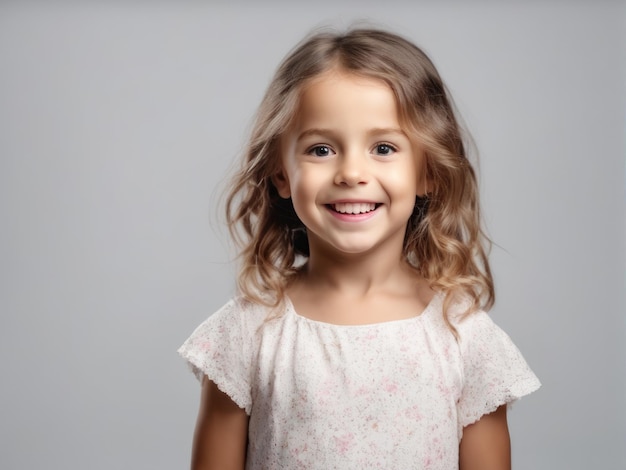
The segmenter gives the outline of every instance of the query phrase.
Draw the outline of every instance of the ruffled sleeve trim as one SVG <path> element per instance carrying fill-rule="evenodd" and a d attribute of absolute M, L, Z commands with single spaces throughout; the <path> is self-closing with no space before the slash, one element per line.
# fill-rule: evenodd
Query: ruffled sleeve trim
<path fill-rule="evenodd" d="M 518 349 L 507 334 L 497 326 L 485 312 L 480 311 L 466 317 L 456 325 L 459 334 L 462 359 L 463 386 L 461 396 L 457 404 L 459 429 L 460 435 L 463 428 L 477 421 L 483 416 L 492 412 L 502 405 L 509 404 L 537 390 L 540 386 L 540 382 L 530 368 Z"/>
<path fill-rule="evenodd" d="M 250 340 L 246 326 L 245 318 L 246 312 L 242 310 L 242 303 L 232 300 L 198 326 L 192 334 L 177 351 L 186 360 L 191 370 L 200 382 L 205 375 L 225 393 L 241 408 L 249 415 L 251 411 L 251 373 L 252 363 L 250 355 Z"/>

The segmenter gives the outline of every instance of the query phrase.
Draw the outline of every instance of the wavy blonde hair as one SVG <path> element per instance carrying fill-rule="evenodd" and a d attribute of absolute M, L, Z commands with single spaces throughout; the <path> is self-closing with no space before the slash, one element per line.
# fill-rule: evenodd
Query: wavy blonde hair
<path fill-rule="evenodd" d="M 490 244 L 481 227 L 476 175 L 467 157 L 462 130 L 456 118 L 451 99 L 434 65 L 422 50 L 398 35 L 375 29 L 355 29 L 343 34 L 322 32 L 305 39 L 281 63 L 260 105 L 240 169 L 235 176 L 226 201 L 226 215 L 231 233 L 241 249 L 241 267 L 238 279 L 238 287 L 243 296 L 253 301 L 276 307 L 282 303 L 287 287 L 298 271 L 298 257 L 308 257 L 308 247 L 304 227 L 294 211 L 291 201 L 280 198 L 271 180 L 280 168 L 279 141 L 296 113 L 302 88 L 311 80 L 333 67 L 360 76 L 381 80 L 391 88 L 397 101 L 401 121 L 410 137 L 420 142 L 425 150 L 426 174 L 432 190 L 425 199 L 417 198 L 415 210 L 408 224 L 404 245 L 405 258 L 433 289 L 445 292 L 444 311 L 457 297 L 471 300 L 467 312 L 490 308 L 494 301 L 494 287 L 487 256 Z"/>

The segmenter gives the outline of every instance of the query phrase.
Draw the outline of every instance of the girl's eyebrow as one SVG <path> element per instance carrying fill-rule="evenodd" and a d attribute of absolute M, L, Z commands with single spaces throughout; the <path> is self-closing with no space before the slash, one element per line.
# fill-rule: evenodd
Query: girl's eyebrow
<path fill-rule="evenodd" d="M 297 142 L 305 138 L 313 135 L 320 136 L 324 136 L 328 135 L 332 136 L 336 133 L 330 129 L 318 128 L 312 128 L 304 131 L 299 134 L 297 138 Z"/>
<path fill-rule="evenodd" d="M 404 137 L 407 137 L 407 135 L 402 129 L 398 128 L 394 128 L 390 127 L 391 128 L 375 128 L 371 129 L 368 131 L 368 135 L 372 135 L 372 136 L 384 134 L 397 134 Z"/>
<path fill-rule="evenodd" d="M 337 134 L 337 132 L 331 129 L 317 128 L 312 128 L 304 131 L 299 134 L 297 138 L 297 142 L 301 140 L 312 135 L 321 136 L 333 136 Z M 401 129 L 393 127 L 387 128 L 372 128 L 367 131 L 367 135 L 370 136 L 396 134 L 403 137 L 408 138 L 407 134 Z"/>

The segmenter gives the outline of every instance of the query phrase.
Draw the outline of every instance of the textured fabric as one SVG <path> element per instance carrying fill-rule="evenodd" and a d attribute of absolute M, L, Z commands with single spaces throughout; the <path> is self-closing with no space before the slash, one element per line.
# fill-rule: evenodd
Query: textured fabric
<path fill-rule="evenodd" d="M 436 295 L 422 314 L 412 318 L 368 325 L 335 325 L 311 320 L 297 314 L 289 301 L 283 315 L 267 321 L 268 309 L 239 299 L 232 300 L 199 326 L 179 350 L 199 379 L 205 374 L 249 414 L 249 443 L 246 468 L 251 469 L 458 469 L 458 449 L 463 427 L 497 408 L 537 389 L 540 384 L 509 337 L 482 311 L 461 320 L 452 314 L 451 319 L 458 332 L 458 341 L 444 322 L 442 310 L 443 295 Z"/>

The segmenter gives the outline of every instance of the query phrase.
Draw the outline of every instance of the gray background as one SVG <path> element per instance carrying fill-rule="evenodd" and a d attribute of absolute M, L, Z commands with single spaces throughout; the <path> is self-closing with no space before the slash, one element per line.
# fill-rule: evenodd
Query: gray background
<path fill-rule="evenodd" d="M 409 36 L 431 55 L 450 88 L 479 148 L 486 224 L 496 244 L 492 257 L 499 297 L 492 316 L 512 336 L 543 383 L 543 389 L 517 403 L 509 416 L 516 469 L 624 469 L 626 428 L 625 215 L 626 6 L 624 2 L 428 2 L 343 4 L 336 1 L 307 6 L 223 4 L 195 2 L 117 2 L 105 6 L 94 3 L 0 3 L 0 378 L 0 469 L 186 468 L 200 387 L 174 351 L 196 326 L 233 294 L 232 254 L 218 215 L 220 185 L 242 145 L 253 113 L 279 60 L 312 27 L 323 24 L 344 27 L 362 19 Z"/>

